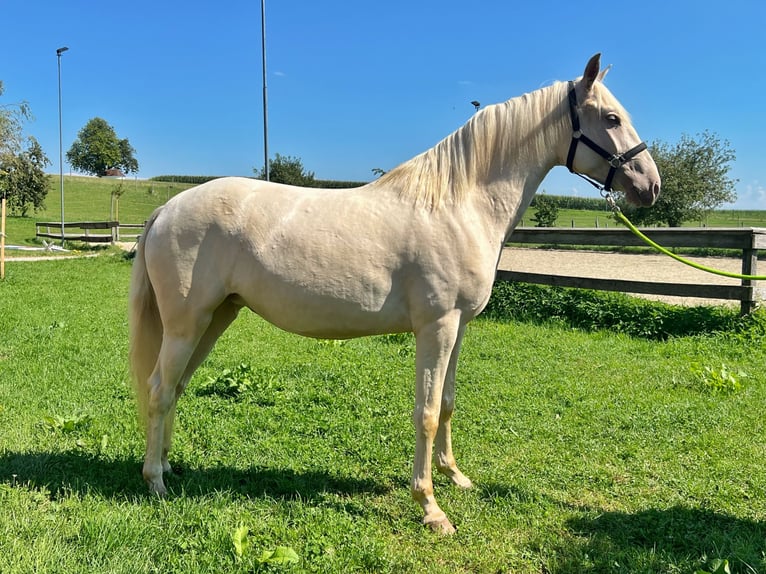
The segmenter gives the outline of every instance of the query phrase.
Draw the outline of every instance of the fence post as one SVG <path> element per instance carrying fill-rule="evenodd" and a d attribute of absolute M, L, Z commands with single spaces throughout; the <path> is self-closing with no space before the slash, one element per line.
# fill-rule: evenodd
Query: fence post
<path fill-rule="evenodd" d="M 746 248 L 742 250 L 742 275 L 756 275 L 757 263 L 758 250 L 753 248 Z M 756 303 L 755 298 L 755 291 L 751 280 L 742 279 L 741 283 L 743 287 L 748 287 L 748 292 L 747 299 L 741 300 L 740 315 L 746 315 L 752 312 L 755 308 Z"/>
<path fill-rule="evenodd" d="M 0 214 L 0 279 L 5 279 L 5 242 L 6 220 L 6 198 L 4 194 L 1 201 Z"/>

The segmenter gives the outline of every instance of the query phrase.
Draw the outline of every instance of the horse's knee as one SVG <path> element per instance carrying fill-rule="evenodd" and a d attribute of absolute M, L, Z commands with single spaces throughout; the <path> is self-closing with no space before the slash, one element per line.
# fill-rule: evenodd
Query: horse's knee
<path fill-rule="evenodd" d="M 418 433 L 432 439 L 435 437 L 439 427 L 440 421 L 440 417 L 439 413 L 434 412 L 430 409 L 420 408 L 416 408 L 413 418 L 414 424 Z"/>

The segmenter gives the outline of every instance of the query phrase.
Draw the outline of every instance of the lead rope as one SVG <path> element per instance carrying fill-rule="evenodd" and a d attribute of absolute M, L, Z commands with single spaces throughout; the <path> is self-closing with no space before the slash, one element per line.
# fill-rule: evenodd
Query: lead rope
<path fill-rule="evenodd" d="M 687 259 L 678 255 L 659 245 L 644 234 L 624 215 L 619 207 L 614 200 L 611 194 L 602 190 L 601 194 L 617 218 L 629 228 L 634 234 L 656 250 L 682 263 L 702 271 L 722 276 L 746 280 L 761 281 L 766 280 L 766 276 L 760 275 L 750 275 L 735 273 L 709 267 Z"/>

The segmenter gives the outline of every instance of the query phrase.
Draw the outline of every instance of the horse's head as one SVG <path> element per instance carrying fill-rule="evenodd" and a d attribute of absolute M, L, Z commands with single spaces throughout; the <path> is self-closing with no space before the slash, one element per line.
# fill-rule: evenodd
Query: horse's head
<path fill-rule="evenodd" d="M 656 164 L 632 125 L 628 113 L 604 85 L 602 81 L 608 70 L 600 71 L 600 53 L 590 58 L 582 78 L 569 85 L 569 103 L 573 132 L 566 164 L 570 171 L 583 174 L 602 183 L 607 192 L 613 189 L 624 192 L 627 200 L 634 204 L 648 206 L 654 203 L 660 192 L 660 178 Z"/>

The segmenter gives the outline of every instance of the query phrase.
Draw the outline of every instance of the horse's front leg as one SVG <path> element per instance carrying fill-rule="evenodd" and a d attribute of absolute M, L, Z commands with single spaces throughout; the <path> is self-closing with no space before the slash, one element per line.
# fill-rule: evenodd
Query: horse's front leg
<path fill-rule="evenodd" d="M 416 447 L 411 487 L 413 499 L 421 505 L 424 513 L 423 523 L 435 531 L 448 534 L 454 533 L 455 529 L 436 502 L 433 491 L 432 472 L 432 453 L 434 442 L 440 423 L 440 414 L 445 377 L 452 352 L 457 340 L 460 327 L 459 313 L 455 312 L 418 330 L 416 334 L 416 369 L 417 373 L 415 410 L 413 419 L 416 431 Z"/>
<path fill-rule="evenodd" d="M 466 328 L 466 324 L 461 324 L 458 331 L 457 339 L 451 354 L 443 388 L 438 429 L 435 442 L 436 458 L 436 464 L 438 471 L 449 477 L 455 485 L 464 488 L 472 488 L 472 482 L 458 469 L 452 448 L 451 433 L 451 419 L 455 406 L 455 388 L 457 364 L 463 336 Z"/>

